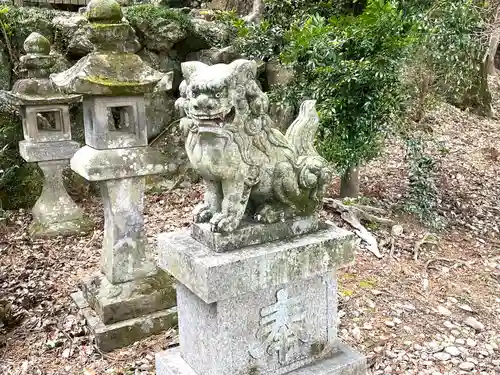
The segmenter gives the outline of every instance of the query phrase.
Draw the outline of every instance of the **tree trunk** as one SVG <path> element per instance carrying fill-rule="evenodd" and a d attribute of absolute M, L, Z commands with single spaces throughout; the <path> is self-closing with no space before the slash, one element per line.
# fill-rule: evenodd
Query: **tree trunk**
<path fill-rule="evenodd" d="M 265 7 L 263 0 L 254 0 L 253 3 L 253 8 L 251 13 L 245 17 L 244 18 L 245 21 L 251 23 L 259 23 L 263 15 Z"/>
<path fill-rule="evenodd" d="M 492 16 L 489 22 L 489 26 L 491 29 L 489 37 L 489 45 L 482 62 L 486 65 L 486 75 L 496 75 L 495 60 L 496 55 L 500 40 L 500 27 L 499 23 L 500 15 L 500 3 L 496 2 L 496 5 L 494 5 L 494 9 L 490 8 Z"/>
<path fill-rule="evenodd" d="M 355 198 L 359 196 L 359 169 L 356 165 L 355 167 L 349 167 L 344 174 L 341 179 L 340 192 L 340 197 L 343 198 L 348 197 Z"/>
<path fill-rule="evenodd" d="M 489 89 L 488 80 L 488 70 L 487 61 L 485 61 L 480 64 L 480 70 L 478 76 L 478 80 L 474 86 L 466 93 L 463 104 L 463 107 L 467 108 L 471 108 L 477 114 L 481 116 L 489 117 L 493 117 L 494 113 L 492 105 L 492 97 L 491 93 Z"/>
<path fill-rule="evenodd" d="M 496 53 L 498 48 L 500 35 L 495 35 L 491 37 L 490 42 L 489 50 L 488 51 L 485 60 L 487 70 L 487 74 L 492 75 L 496 75 L 495 59 Z"/>

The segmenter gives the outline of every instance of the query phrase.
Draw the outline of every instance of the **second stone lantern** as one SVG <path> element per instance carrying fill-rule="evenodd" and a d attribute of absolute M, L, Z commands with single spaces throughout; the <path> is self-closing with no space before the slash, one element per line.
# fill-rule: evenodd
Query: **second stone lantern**
<path fill-rule="evenodd" d="M 29 229 L 31 236 L 40 237 L 76 234 L 90 231 L 93 227 L 93 223 L 84 214 L 67 193 L 63 183 L 63 171 L 67 166 L 69 160 L 79 148 L 79 144 L 71 139 L 71 123 L 69 111 L 69 104 L 80 101 L 80 96 L 71 94 L 65 95 L 58 92 L 53 86 L 49 79 L 50 70 L 55 64 L 54 57 L 50 55 L 51 46 L 48 40 L 39 33 L 34 32 L 24 41 L 24 47 L 26 54 L 20 58 L 21 66 L 26 72 L 26 77 L 15 82 L 11 92 L 4 92 L 7 102 L 18 108 L 22 119 L 24 138 L 19 144 L 21 156 L 29 163 L 37 163 L 43 173 L 44 179 L 42 192 L 32 210 L 33 220 Z"/>
<path fill-rule="evenodd" d="M 105 223 L 101 262 L 101 273 L 92 276 L 81 283 L 81 293 L 74 295 L 74 299 L 80 304 L 101 349 L 105 351 L 124 346 L 150 335 L 168 329 L 176 321 L 175 302 L 175 293 L 166 274 L 159 273 L 147 242 L 144 227 L 143 205 L 145 186 L 145 176 L 164 172 L 165 162 L 158 151 L 148 147 L 144 94 L 160 88 L 164 90 L 171 88 L 172 75 L 159 72 L 149 67 L 135 54 L 138 44 L 134 31 L 123 18 L 121 7 L 115 0 L 93 0 L 87 5 L 88 33 L 96 51 L 83 58 L 67 71 L 51 76 L 52 82 L 63 92 L 83 95 L 83 103 L 86 146 L 79 150 L 71 160 L 71 168 L 89 181 L 99 181 L 103 203 Z"/>

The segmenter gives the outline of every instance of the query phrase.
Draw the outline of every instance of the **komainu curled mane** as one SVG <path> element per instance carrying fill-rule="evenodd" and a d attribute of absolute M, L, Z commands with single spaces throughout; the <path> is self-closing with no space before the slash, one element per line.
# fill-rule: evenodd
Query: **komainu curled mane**
<path fill-rule="evenodd" d="M 310 215 L 320 207 L 331 172 L 326 161 L 315 150 L 314 139 L 319 123 L 314 101 L 306 101 L 302 104 L 299 116 L 284 135 L 275 128 L 268 114 L 268 99 L 256 82 L 256 62 L 238 59 L 229 65 L 223 64 L 209 66 L 199 62 L 187 62 L 182 64 L 184 79 L 180 87 L 181 95 L 176 104 L 182 113 L 181 125 L 186 136 L 186 150 L 192 166 L 203 178 L 206 184 L 205 201 L 195 209 L 194 218 L 195 222 L 211 222 L 213 231 L 222 232 L 235 231 L 244 216 L 269 223 L 294 217 Z"/>

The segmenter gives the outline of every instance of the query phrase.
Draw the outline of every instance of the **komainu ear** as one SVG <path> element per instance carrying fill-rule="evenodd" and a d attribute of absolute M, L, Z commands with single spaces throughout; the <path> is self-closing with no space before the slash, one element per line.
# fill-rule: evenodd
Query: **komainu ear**
<path fill-rule="evenodd" d="M 185 62 L 181 64 L 181 68 L 184 79 L 189 83 L 191 78 L 194 73 L 207 67 L 209 66 L 199 61 L 188 61 L 190 62 Z"/>
<path fill-rule="evenodd" d="M 257 63 L 254 61 L 240 59 L 232 62 L 229 66 L 233 69 L 234 75 L 237 75 L 246 79 L 256 79 L 257 71 Z"/>

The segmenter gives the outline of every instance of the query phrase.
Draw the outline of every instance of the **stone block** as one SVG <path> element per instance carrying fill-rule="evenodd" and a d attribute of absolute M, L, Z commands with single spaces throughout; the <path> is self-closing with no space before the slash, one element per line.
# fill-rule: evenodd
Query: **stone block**
<path fill-rule="evenodd" d="M 34 162 L 56 160 L 67 160 L 71 158 L 80 147 L 80 146 L 77 142 L 71 141 L 50 142 L 34 143 L 30 141 L 20 141 L 19 143 L 20 155 L 28 162 Z"/>
<path fill-rule="evenodd" d="M 72 158 L 70 163 L 71 169 L 89 181 L 104 181 L 116 179 L 124 179 L 132 177 L 143 176 L 164 173 L 167 163 L 165 159 L 157 150 L 147 147 L 141 147 L 126 149 L 120 149 L 98 150 L 88 146 L 84 146 L 78 150 Z"/>
<path fill-rule="evenodd" d="M 212 231 L 211 225 L 207 223 L 193 223 L 191 227 L 191 233 L 192 237 L 212 250 L 219 252 L 224 252 L 240 248 L 246 246 L 250 246 L 294 237 L 314 232 L 318 230 L 320 226 L 317 216 L 312 216 L 308 217 L 300 218 L 269 224 L 265 224 L 249 221 L 242 221 L 240 225 L 234 232 L 226 233 L 219 233 Z"/>
<path fill-rule="evenodd" d="M 157 270 L 153 255 L 152 248 L 148 245 L 144 227 L 144 213 L 143 215 L 145 182 L 145 178 L 128 178 L 130 179 L 103 181 L 99 183 L 103 202 L 105 226 L 101 260 L 101 270 L 112 284 L 117 284 L 155 275 Z"/>
<path fill-rule="evenodd" d="M 23 120 L 23 126 L 24 136 L 26 140 L 34 142 L 43 142 L 66 141 L 71 140 L 70 120 L 69 111 L 69 106 L 66 104 L 56 105 L 58 104 L 48 104 L 46 105 L 39 105 L 35 106 L 21 107 L 21 112 Z"/>
<path fill-rule="evenodd" d="M 85 97 L 83 101 L 85 136 L 86 144 L 96 149 L 117 149 L 142 146 L 148 146 L 144 96 L 139 95 L 137 96 L 99 97 Z"/>
<path fill-rule="evenodd" d="M 286 373 L 289 375 L 362 375 L 366 374 L 367 365 L 365 358 L 355 351 L 340 343 L 339 349 L 335 354 L 322 360 Z M 203 375 L 194 371 L 183 358 L 181 353 L 180 348 L 175 348 L 156 354 L 156 375 Z M 240 374 L 244 375 L 263 375 L 259 372 L 255 371 Z M 268 375 L 278 375 L 283 373 L 279 372 L 275 372 Z"/>
<path fill-rule="evenodd" d="M 159 311 L 175 307 L 176 303 L 176 296 L 171 277 L 164 272 L 160 272 L 156 275 L 145 278 L 119 284 L 111 284 L 104 275 L 98 274 L 83 280 L 80 285 L 84 298 L 99 318 L 105 324 L 110 324 Z"/>
<path fill-rule="evenodd" d="M 41 195 L 40 196 L 32 209 L 33 221 L 29 229 L 30 234 L 34 237 L 42 237 L 74 234 L 87 232 L 93 228 L 93 223 L 84 214 L 81 208 L 76 205 L 65 189 L 62 176 L 63 171 L 69 164 L 67 160 L 41 161 L 38 164 L 44 175 L 44 181 Z"/>
<path fill-rule="evenodd" d="M 72 294 L 72 298 L 80 309 L 91 331 L 95 335 L 96 343 L 102 352 L 107 352 L 133 344 L 135 342 L 155 334 L 158 334 L 176 326 L 177 322 L 177 313 L 175 307 L 165 310 L 159 311 L 123 321 L 111 324 L 104 324 L 90 307 L 86 303 L 82 293 L 79 292 Z"/>
<path fill-rule="evenodd" d="M 83 234 L 88 233 L 93 230 L 94 224 L 90 218 L 82 215 L 81 217 L 72 219 L 67 221 L 61 221 L 48 223 L 37 220 L 37 217 L 30 225 L 28 231 L 31 238 L 47 238 L 61 236 L 68 236 L 78 234 Z"/>
<path fill-rule="evenodd" d="M 328 272 L 322 275 L 305 280 L 297 279 L 292 282 L 256 292 L 221 300 L 215 303 L 207 304 L 182 285 L 177 285 L 180 345 L 182 356 L 197 374 L 210 375 L 225 375 L 261 373 L 266 374 L 285 370 L 291 371 L 337 351 L 337 295 L 335 276 L 335 272 Z"/>
<path fill-rule="evenodd" d="M 320 276 L 354 260 L 354 235 L 350 232 L 333 226 L 311 234 L 290 239 L 252 246 L 224 253 L 216 253 L 191 237 L 189 229 L 158 235 L 159 263 L 160 267 L 168 272 L 205 302 L 210 303 L 265 289 L 272 289 L 293 280 L 308 279 Z"/>

